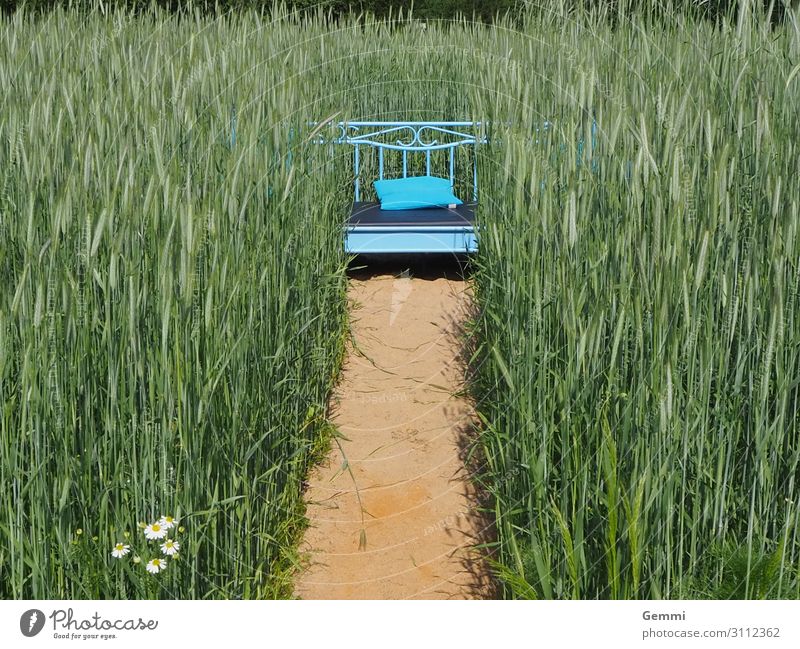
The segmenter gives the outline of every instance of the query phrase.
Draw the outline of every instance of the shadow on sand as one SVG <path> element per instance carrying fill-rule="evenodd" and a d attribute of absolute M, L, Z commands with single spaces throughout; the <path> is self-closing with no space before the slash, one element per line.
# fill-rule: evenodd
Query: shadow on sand
<path fill-rule="evenodd" d="M 456 281 L 469 279 L 472 272 L 472 263 L 467 255 L 456 255 L 448 254 L 402 254 L 380 255 L 356 255 L 348 266 L 348 278 L 360 280 L 368 280 L 375 277 L 388 275 L 399 276 L 406 274 L 412 277 L 425 280 L 432 280 L 443 278 Z"/>

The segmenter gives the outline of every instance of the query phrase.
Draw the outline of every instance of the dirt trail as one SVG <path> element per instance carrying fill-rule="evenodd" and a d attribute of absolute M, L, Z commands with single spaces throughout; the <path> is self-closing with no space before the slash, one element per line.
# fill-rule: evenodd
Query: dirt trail
<path fill-rule="evenodd" d="M 347 439 L 340 441 L 354 476 L 342 469 L 343 457 L 335 443 L 326 461 L 312 472 L 306 496 L 309 525 L 301 550 L 310 554 L 309 566 L 296 582 L 296 595 L 306 599 L 456 599 L 489 597 L 491 593 L 486 568 L 471 546 L 482 540 L 486 526 L 476 510 L 476 496 L 464 467 L 463 452 L 474 416 L 468 401 L 454 394 L 464 386 L 459 329 L 470 303 L 467 284 L 456 277 L 409 277 L 363 273 L 350 279 L 351 319 L 355 346 L 349 349 L 332 410 L 332 420 Z M 366 531 L 366 548 L 359 550 L 361 529 Z M 355 488 L 360 492 L 364 513 L 363 525 Z"/>

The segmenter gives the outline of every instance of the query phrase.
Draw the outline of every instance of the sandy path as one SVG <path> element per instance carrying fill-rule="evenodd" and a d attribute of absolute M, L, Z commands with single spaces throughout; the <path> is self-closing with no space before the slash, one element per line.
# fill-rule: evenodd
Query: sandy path
<path fill-rule="evenodd" d="M 476 498 L 461 458 L 473 416 L 469 403 L 454 394 L 464 386 L 458 329 L 469 305 L 468 285 L 459 279 L 440 276 L 424 278 L 395 276 L 390 274 L 357 274 L 350 279 L 351 319 L 356 348 L 350 347 L 332 409 L 332 420 L 347 440 L 340 440 L 353 474 L 342 470 L 343 456 L 335 444 L 325 463 L 312 471 L 306 496 L 309 526 L 300 549 L 310 555 L 309 566 L 296 582 L 296 595 L 308 599 L 478 598 L 491 595 L 485 567 L 470 546 L 481 540 L 485 525 L 475 510 Z M 363 528 L 353 476 L 363 503 Z M 362 528 L 366 533 L 366 548 L 359 550 Z"/>

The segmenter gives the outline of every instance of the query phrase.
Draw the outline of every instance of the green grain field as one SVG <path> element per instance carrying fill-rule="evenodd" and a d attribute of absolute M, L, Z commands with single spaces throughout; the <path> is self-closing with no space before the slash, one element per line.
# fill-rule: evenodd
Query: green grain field
<path fill-rule="evenodd" d="M 257 598 L 290 596 L 302 518 L 302 478 L 329 438 L 326 411 L 347 335 L 346 266 L 340 231 L 352 199 L 350 151 L 318 144 L 315 122 L 351 119 L 481 120 L 490 141 L 479 152 L 481 249 L 474 261 L 470 385 L 481 421 L 474 450 L 496 525 L 492 564 L 507 598 L 800 598 L 800 236 L 798 229 L 800 134 L 800 24 L 792 14 L 774 26 L 752 11 L 716 23 L 685 13 L 633 13 L 628 17 L 559 7 L 485 24 L 462 20 L 445 23 L 290 15 L 284 8 L 216 17 L 191 14 L 55 11 L 39 17 L 20 12 L 0 22 L 0 445 L 0 598 Z M 182 548 L 157 575 L 144 569 L 161 552 L 141 529 L 166 514 L 179 521 L 170 531 Z M 132 547 L 122 560 L 110 554 L 118 542 Z"/>

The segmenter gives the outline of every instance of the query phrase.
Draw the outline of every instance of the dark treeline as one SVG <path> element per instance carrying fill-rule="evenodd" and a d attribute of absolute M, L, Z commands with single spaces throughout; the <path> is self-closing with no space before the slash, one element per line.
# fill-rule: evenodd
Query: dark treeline
<path fill-rule="evenodd" d="M 525 10 L 551 10 L 564 11 L 588 9 L 603 13 L 612 19 L 642 10 L 661 16 L 688 13 L 714 18 L 737 14 L 743 4 L 760 9 L 774 21 L 782 20 L 790 6 L 797 6 L 800 0 L 419 0 L 412 1 L 386 0 L 284 0 L 283 4 L 296 12 L 322 11 L 334 18 L 347 13 L 369 13 L 381 17 L 407 15 L 413 6 L 413 16 L 418 19 L 450 19 L 461 16 L 487 21 L 506 14 L 518 15 Z M 23 7 L 32 12 L 46 11 L 55 7 L 72 7 L 84 10 L 110 9 L 147 10 L 155 6 L 177 12 L 198 9 L 204 13 L 215 14 L 244 9 L 272 10 L 276 0 L 160 0 L 95 0 L 0 0 L 0 12 L 9 14 Z"/>
<path fill-rule="evenodd" d="M 447 19 L 459 15 L 474 16 L 483 20 L 490 20 L 497 15 L 509 12 L 517 12 L 526 2 L 522 0 L 418 0 L 414 2 L 391 0 L 285 0 L 283 4 L 300 11 L 322 10 L 334 16 L 352 12 L 359 13 L 370 13 L 379 16 L 397 15 L 401 9 L 404 15 L 413 7 L 413 15 L 422 19 Z M 154 5 L 178 12 L 193 6 L 209 13 L 252 8 L 271 10 L 276 0 L 110 0 L 102 4 L 109 8 L 146 9 Z M 9 13 L 23 6 L 34 11 L 46 10 L 58 6 L 71 6 L 83 8 L 93 8 L 101 3 L 96 0 L 0 0 L 0 9 Z"/>

